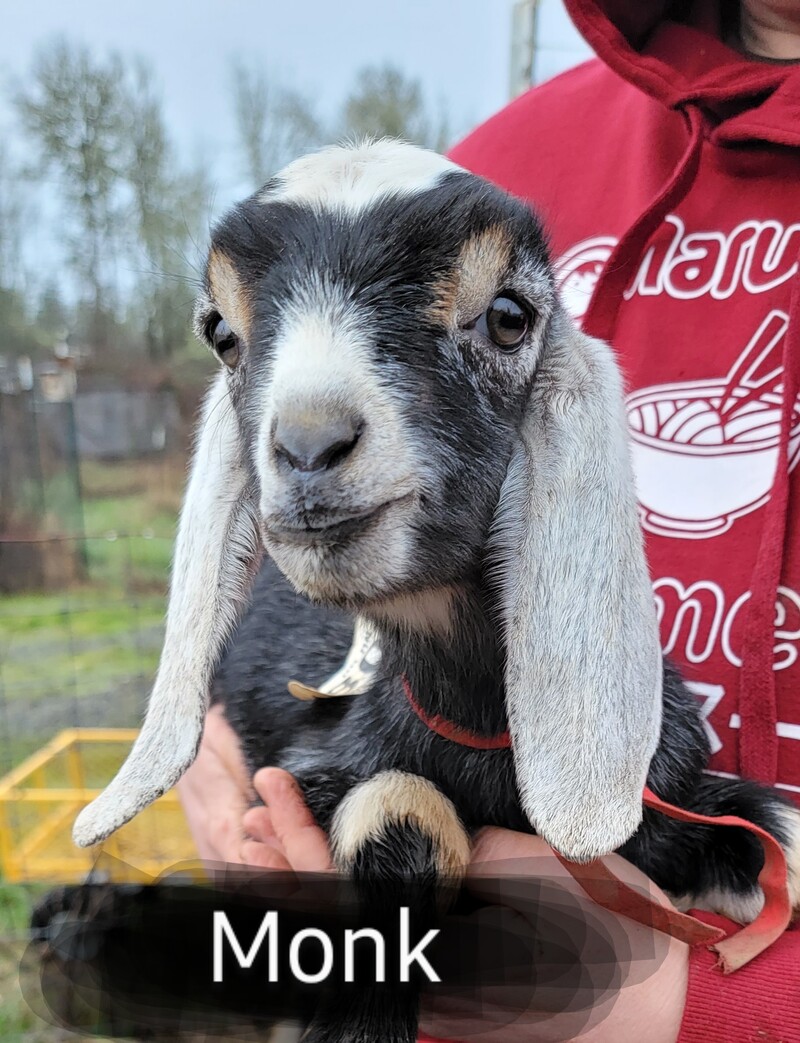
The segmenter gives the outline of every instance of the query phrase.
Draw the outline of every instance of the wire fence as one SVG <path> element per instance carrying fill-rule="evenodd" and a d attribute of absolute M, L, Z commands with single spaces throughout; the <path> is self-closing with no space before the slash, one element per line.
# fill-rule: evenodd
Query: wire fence
<path fill-rule="evenodd" d="M 79 393 L 73 376 L 38 377 L 26 388 L 0 388 L 0 777 L 66 727 L 131 727 L 139 725 L 160 650 L 171 549 L 185 469 L 185 432 L 176 402 L 167 389 L 129 391 L 119 388 Z"/>
<path fill-rule="evenodd" d="M 140 724 L 160 652 L 171 549 L 185 472 L 187 432 L 176 397 L 166 387 L 82 386 L 72 371 L 50 365 L 20 381 L 16 373 L 0 370 L 0 780 L 30 757 L 63 743 L 65 729 L 131 728 Z M 0 867 L 0 1043 L 59 1043 L 82 1038 L 50 1025 L 33 1011 L 20 985 L 20 961 L 25 959 L 31 907 L 50 886 L 36 869 L 44 857 L 75 858 L 70 836 L 74 803 L 2 801 L 0 828 Z M 77 769 L 61 778 L 59 758 L 33 772 L 33 784 L 62 793 L 64 785 L 100 786 L 114 773 L 123 752 L 108 746 L 93 755 L 89 744 L 80 744 Z M 181 397 L 184 416 L 191 416 L 191 402 Z M 160 829 L 174 832 L 174 822 L 162 819 Z"/>

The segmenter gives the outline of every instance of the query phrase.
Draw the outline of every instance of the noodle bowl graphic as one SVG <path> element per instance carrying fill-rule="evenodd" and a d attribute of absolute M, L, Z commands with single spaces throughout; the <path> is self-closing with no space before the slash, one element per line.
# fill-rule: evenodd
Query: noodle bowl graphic
<path fill-rule="evenodd" d="M 663 535 L 714 536 L 729 529 L 734 519 L 761 506 L 768 497 L 776 467 L 781 403 L 779 396 L 768 395 L 740 420 L 746 421 L 734 435 L 727 432 L 720 421 L 718 411 L 724 383 L 670 384 L 634 394 L 628 398 L 628 421 L 633 444 L 633 461 L 645 527 Z M 791 467 L 796 464 L 800 448 L 800 409 L 795 405 L 789 451 Z"/>
<path fill-rule="evenodd" d="M 643 389 L 627 397 L 627 419 L 632 442 L 632 455 L 644 528 L 661 535 L 698 539 L 716 536 L 728 530 L 735 519 L 760 507 L 768 500 L 776 468 L 781 419 L 780 366 L 759 381 L 752 374 L 777 342 L 776 338 L 754 362 L 741 382 L 732 388 L 732 378 L 669 384 Z M 800 400 L 793 408 L 789 445 L 789 468 L 794 467 L 800 457 Z M 736 364 L 732 373 L 751 357 L 757 340 L 763 346 L 767 323 L 775 318 L 772 312 Z"/>

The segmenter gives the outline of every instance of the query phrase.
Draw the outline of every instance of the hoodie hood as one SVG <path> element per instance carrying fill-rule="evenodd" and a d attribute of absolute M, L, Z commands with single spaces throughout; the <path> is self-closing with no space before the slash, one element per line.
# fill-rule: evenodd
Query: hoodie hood
<path fill-rule="evenodd" d="M 699 700 L 712 751 L 711 770 L 776 783 L 800 801 L 800 431 L 800 64 L 755 59 L 739 50 L 736 0 L 564 0 L 576 25 L 599 56 L 524 94 L 453 150 L 453 159 L 534 204 L 549 226 L 561 298 L 583 331 L 612 343 L 625 380 L 631 451 L 663 646 Z"/>
<path fill-rule="evenodd" d="M 719 143 L 765 142 L 800 147 L 800 65 L 793 63 L 758 61 L 722 42 L 729 34 L 727 12 L 731 7 L 722 0 L 698 0 L 694 3 L 630 0 L 565 0 L 565 5 L 575 25 L 603 62 L 620 76 L 671 109 L 682 109 L 691 103 L 703 108 L 716 125 L 713 132 Z"/>
<path fill-rule="evenodd" d="M 613 343 L 626 290 L 653 234 L 696 184 L 705 143 L 730 148 L 745 144 L 800 145 L 800 64 L 757 61 L 722 42 L 737 35 L 724 0 L 697 0 L 693 3 L 642 4 L 620 0 L 566 0 L 572 18 L 600 58 L 617 74 L 670 109 L 679 111 L 686 122 L 687 145 L 670 179 L 619 240 L 597 284 L 583 323 L 587 331 Z M 777 459 L 770 497 L 765 508 L 747 607 L 739 683 L 740 771 L 747 776 L 772 784 L 777 778 L 779 719 L 773 663 L 773 630 L 786 548 L 790 474 L 789 450 L 800 377 L 800 294 L 795 276 L 781 361 L 783 398 Z"/>

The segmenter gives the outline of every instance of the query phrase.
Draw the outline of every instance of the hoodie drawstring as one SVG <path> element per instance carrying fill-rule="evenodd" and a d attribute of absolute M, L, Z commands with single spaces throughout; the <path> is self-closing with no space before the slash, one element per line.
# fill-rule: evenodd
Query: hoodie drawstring
<path fill-rule="evenodd" d="M 747 607 L 739 686 L 739 771 L 746 777 L 773 784 L 777 776 L 778 735 L 773 642 L 777 598 L 783 559 L 789 489 L 789 454 L 791 433 L 800 383 L 800 276 L 795 278 L 783 354 L 783 392 L 779 446 L 773 487 L 765 511 L 765 519 L 751 582 L 751 595 Z M 675 205 L 688 193 L 698 171 L 704 138 L 703 114 L 696 106 L 684 108 L 690 139 L 669 182 L 618 241 L 596 285 L 583 320 L 583 331 L 613 344 L 619 311 L 648 243 Z"/>
<path fill-rule="evenodd" d="M 743 776 L 770 784 L 776 782 L 778 770 L 777 702 L 774 663 L 773 633 L 776 621 L 776 608 L 784 554 L 790 483 L 790 444 L 800 383 L 800 274 L 793 279 L 788 328 L 785 332 L 782 356 L 783 373 L 780 431 L 774 480 L 765 510 L 765 518 L 751 582 L 751 595 L 747 605 L 742 650 L 739 696 L 740 731 L 739 744 L 739 770 Z"/>
<path fill-rule="evenodd" d="M 704 126 L 701 112 L 696 107 L 683 110 L 691 137 L 671 179 L 649 206 L 621 237 L 612 252 L 597 282 L 582 323 L 582 329 L 589 334 L 613 344 L 613 336 L 619 310 L 648 242 L 672 209 L 686 194 L 694 181 L 699 165 L 702 151 Z"/>

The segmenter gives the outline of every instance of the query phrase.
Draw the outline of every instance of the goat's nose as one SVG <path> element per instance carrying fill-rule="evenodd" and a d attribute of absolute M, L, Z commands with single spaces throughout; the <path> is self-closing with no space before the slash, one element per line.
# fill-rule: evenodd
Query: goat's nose
<path fill-rule="evenodd" d="M 274 450 L 277 456 L 286 460 L 293 469 L 302 472 L 312 472 L 331 468 L 344 461 L 354 448 L 360 437 L 363 425 L 357 418 L 347 414 L 328 416 L 282 417 L 278 419 L 274 432 Z"/>

